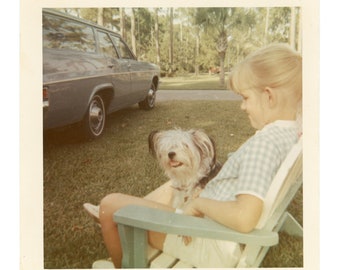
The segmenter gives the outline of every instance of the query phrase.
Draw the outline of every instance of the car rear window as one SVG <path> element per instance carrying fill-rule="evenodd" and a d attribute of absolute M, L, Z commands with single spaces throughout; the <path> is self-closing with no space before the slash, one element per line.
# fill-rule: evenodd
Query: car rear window
<path fill-rule="evenodd" d="M 114 43 L 120 54 L 123 59 L 133 59 L 133 57 L 128 47 L 127 46 L 120 38 L 113 35 L 110 35 Z"/>
<path fill-rule="evenodd" d="M 57 17 L 52 15 L 44 14 L 43 17 L 43 47 L 45 48 L 66 49 L 84 52 L 95 52 L 96 49 L 93 29 L 89 26 L 69 20 L 62 18 Z"/>
<path fill-rule="evenodd" d="M 119 58 L 119 57 L 115 48 L 108 34 L 100 31 L 98 31 L 99 46 L 102 53 L 104 55 L 108 57 L 115 58 L 115 59 Z"/>

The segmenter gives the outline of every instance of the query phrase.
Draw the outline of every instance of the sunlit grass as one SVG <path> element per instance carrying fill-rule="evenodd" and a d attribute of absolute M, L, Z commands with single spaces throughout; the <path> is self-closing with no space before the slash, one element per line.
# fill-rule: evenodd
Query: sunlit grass
<path fill-rule="evenodd" d="M 118 192 L 126 193 L 138 196 L 144 196 L 167 180 L 154 159 L 149 155 L 147 140 L 148 134 L 153 130 L 171 129 L 175 127 L 180 127 L 185 129 L 198 128 L 205 130 L 216 141 L 218 158 L 222 163 L 227 159 L 227 153 L 234 151 L 248 138 L 254 133 L 245 114 L 239 110 L 239 101 L 171 101 L 158 103 L 154 110 L 148 111 L 142 111 L 136 106 L 120 111 L 109 116 L 104 134 L 99 139 L 87 142 L 81 141 L 76 129 L 67 129 L 45 133 L 44 139 L 44 268 L 91 268 L 92 262 L 98 259 L 108 257 L 99 229 L 83 210 L 82 206 L 84 202 L 98 203 L 107 193 Z M 302 240 L 282 235 L 281 243 L 270 251 L 264 262 L 264 266 L 288 266 L 293 267 L 302 265 Z M 302 220 L 302 194 L 301 192 L 291 206 L 293 214 Z"/>
<path fill-rule="evenodd" d="M 228 75 L 225 76 L 225 86 L 220 86 L 219 74 L 215 74 L 211 75 L 207 74 L 201 74 L 197 76 L 193 74 L 187 74 L 185 75 L 180 75 L 175 77 L 167 78 L 168 77 L 161 78 L 161 83 L 159 87 L 160 90 L 223 90 L 227 89 L 227 81 Z"/>

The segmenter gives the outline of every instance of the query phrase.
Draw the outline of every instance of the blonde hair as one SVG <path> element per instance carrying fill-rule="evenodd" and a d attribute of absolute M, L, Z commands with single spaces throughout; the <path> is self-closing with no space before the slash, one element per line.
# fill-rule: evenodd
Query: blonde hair
<path fill-rule="evenodd" d="M 229 77 L 229 84 L 232 90 L 238 93 L 242 93 L 242 91 L 252 89 L 261 91 L 268 87 L 275 89 L 283 89 L 290 92 L 286 94 L 293 95 L 296 102 L 301 101 L 302 95 L 302 56 L 299 54 L 286 44 L 272 44 L 251 54 L 235 67 Z"/>
<path fill-rule="evenodd" d="M 241 94 L 245 90 L 252 90 L 263 91 L 267 86 L 279 92 L 281 96 L 286 96 L 283 106 L 288 106 L 287 101 L 291 106 L 296 108 L 296 119 L 300 127 L 302 133 L 302 56 L 286 44 L 272 44 L 253 53 L 248 56 L 234 68 L 229 76 L 229 85 L 234 92 Z"/>

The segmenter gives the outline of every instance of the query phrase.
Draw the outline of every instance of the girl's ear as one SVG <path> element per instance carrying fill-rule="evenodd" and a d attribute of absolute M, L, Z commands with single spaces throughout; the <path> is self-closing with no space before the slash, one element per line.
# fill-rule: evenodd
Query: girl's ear
<path fill-rule="evenodd" d="M 267 86 L 264 90 L 265 97 L 270 107 L 272 107 L 276 105 L 277 101 L 277 97 L 276 93 L 272 88 L 268 87 Z"/>

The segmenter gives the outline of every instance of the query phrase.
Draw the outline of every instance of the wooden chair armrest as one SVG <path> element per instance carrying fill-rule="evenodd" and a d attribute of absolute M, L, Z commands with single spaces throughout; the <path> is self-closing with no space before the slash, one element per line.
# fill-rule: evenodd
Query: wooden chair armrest
<path fill-rule="evenodd" d="M 241 233 L 228 228 L 209 219 L 201 218 L 179 214 L 172 212 L 163 211 L 158 209 L 154 209 L 141 206 L 134 206 L 130 205 L 119 210 L 114 214 L 114 219 L 116 223 L 145 230 L 160 232 L 170 234 L 186 235 L 187 236 L 207 238 L 232 241 L 244 244 L 252 244 L 258 246 L 272 246 L 278 244 L 278 233 L 276 232 L 261 230 L 256 229 L 249 233 Z"/>

